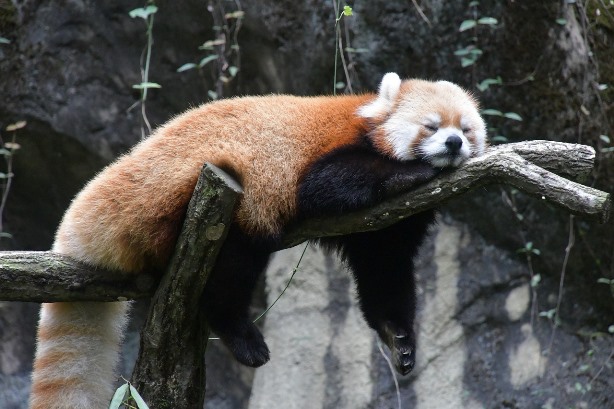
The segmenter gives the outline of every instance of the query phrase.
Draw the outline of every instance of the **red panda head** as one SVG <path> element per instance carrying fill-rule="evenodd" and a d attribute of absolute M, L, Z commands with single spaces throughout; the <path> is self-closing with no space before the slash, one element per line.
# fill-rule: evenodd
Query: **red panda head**
<path fill-rule="evenodd" d="M 468 93 L 455 84 L 445 81 L 433 82 L 415 79 L 403 81 L 394 73 L 389 73 L 384 76 L 375 99 L 359 108 L 358 115 L 367 119 L 375 125 L 371 135 L 375 147 L 383 153 L 399 160 L 424 159 L 436 167 L 457 167 L 470 157 L 483 154 L 486 143 L 486 133 L 485 124 L 478 111 L 477 101 Z"/>

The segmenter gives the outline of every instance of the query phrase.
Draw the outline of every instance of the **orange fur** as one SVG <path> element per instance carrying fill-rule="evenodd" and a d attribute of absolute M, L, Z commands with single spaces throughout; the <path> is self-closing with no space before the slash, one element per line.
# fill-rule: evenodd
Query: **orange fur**
<path fill-rule="evenodd" d="M 329 97 L 305 98 L 286 96 L 255 97 L 226 100 L 196 108 L 170 121 L 147 140 L 99 174 L 77 197 L 67 212 L 57 235 L 55 249 L 97 265 L 136 272 L 148 267 L 162 268 L 172 251 L 184 213 L 202 166 L 206 161 L 228 169 L 239 177 L 245 191 L 237 212 L 237 219 L 242 227 L 252 233 L 275 234 L 296 211 L 296 189 L 301 173 L 312 161 L 338 146 L 354 142 L 366 126 L 365 120 L 355 115 L 356 108 L 373 96 Z"/>

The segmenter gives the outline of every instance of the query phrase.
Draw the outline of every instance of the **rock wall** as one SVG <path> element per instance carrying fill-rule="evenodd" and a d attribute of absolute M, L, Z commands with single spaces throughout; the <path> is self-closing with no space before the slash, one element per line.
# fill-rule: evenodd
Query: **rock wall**
<path fill-rule="evenodd" d="M 462 224 L 446 216 L 440 222 L 421 252 L 418 264 L 418 356 L 416 368 L 408 377 L 398 379 L 399 396 L 395 387 L 394 376 L 379 348 L 377 339 L 361 318 L 354 296 L 353 281 L 335 258 L 309 246 L 306 258 L 285 294 L 267 316 L 264 331 L 271 353 L 271 362 L 255 371 L 248 408 L 397 408 L 400 399 L 400 407 L 421 409 L 582 407 L 606 408 L 612 401 L 611 339 L 597 337 L 592 341 L 560 329 L 553 334 L 551 325 L 532 314 L 532 302 L 538 302 L 541 308 L 550 308 L 552 300 L 532 300 L 526 264 L 513 260 Z M 268 303 L 272 303 L 285 286 L 303 249 L 300 245 L 275 256 L 267 274 Z M 549 285 L 545 290 L 555 292 Z"/>
<path fill-rule="evenodd" d="M 572 220 L 576 239 L 568 265 L 558 328 L 553 334 L 550 321 L 536 314 L 554 309 L 570 221 L 568 215 L 510 190 L 490 187 L 445 206 L 443 220 L 423 252 L 419 267 L 421 297 L 418 366 L 410 377 L 398 380 L 402 407 L 607 408 L 614 403 L 612 357 L 614 341 L 606 332 L 614 312 L 614 299 L 607 286 L 596 282 L 599 277 L 614 278 L 614 223 L 602 227 L 586 220 Z M 352 1 L 354 16 L 345 19 L 352 47 L 365 51 L 351 56 L 350 78 L 355 91 L 374 89 L 383 73 L 395 70 L 403 76 L 451 79 L 471 89 L 484 78 L 501 76 L 505 85 L 476 93 L 484 107 L 522 115 L 524 122 L 488 117 L 492 135 L 504 135 L 510 140 L 541 138 L 591 144 L 598 150 L 598 167 L 589 183 L 608 191 L 614 184 L 614 157 L 603 134 L 614 138 L 611 120 L 614 111 L 612 7 L 603 8 L 603 2 L 510 2 L 483 0 L 475 10 L 467 2 L 419 1 L 429 23 L 422 20 L 413 3 L 403 0 Z M 130 18 L 127 12 L 144 4 L 138 1 L 64 1 L 16 0 L 0 4 L 0 35 L 12 42 L 0 45 L 0 129 L 22 118 L 29 122 L 16 136 L 22 147 L 14 159 L 14 181 L 3 221 L 14 238 L 0 242 L 3 249 L 48 249 L 60 217 L 75 193 L 99 168 L 140 140 L 140 109 L 130 109 L 140 96 L 131 86 L 141 82 L 139 59 L 146 41 L 143 20 Z M 279 304 L 269 314 L 263 325 L 274 357 L 268 365 L 256 371 L 235 365 L 221 346 L 213 341 L 208 350 L 208 408 L 310 407 L 398 407 L 394 381 L 372 335 L 361 320 L 352 297 L 352 282 L 334 258 L 309 248 L 310 255 Z M 224 96 L 276 92 L 306 95 L 332 92 L 334 59 L 334 14 L 332 1 L 242 0 L 245 18 L 238 34 L 241 58 L 239 76 L 223 88 Z M 163 87 L 151 90 L 146 105 L 149 121 L 157 126 L 177 113 L 207 100 L 207 91 L 215 87 L 209 70 L 176 72 L 180 65 L 204 57 L 198 46 L 214 38 L 213 19 L 205 1 L 158 1 L 150 79 Z M 0 303 L 0 408 L 25 408 L 37 307 L 30 304 Z M 275 257 L 256 305 L 261 306 L 275 297 L 295 263 L 298 249 Z M 524 256 L 515 252 L 529 241 L 542 252 L 531 261 L 542 279 L 535 289 L 529 285 L 530 275 Z M 484 52 L 476 64 L 462 69 L 455 51 L 471 44 Z M 459 33 L 457 28 L 464 19 L 493 16 L 499 24 Z M 128 376 L 139 326 L 136 318 L 126 343 L 126 360 L 121 373 Z M 513 209 L 501 197 L 504 192 L 512 199 Z M 142 306 L 135 308 L 137 318 L 146 308 Z M 231 11 L 234 2 L 222 2 Z"/>

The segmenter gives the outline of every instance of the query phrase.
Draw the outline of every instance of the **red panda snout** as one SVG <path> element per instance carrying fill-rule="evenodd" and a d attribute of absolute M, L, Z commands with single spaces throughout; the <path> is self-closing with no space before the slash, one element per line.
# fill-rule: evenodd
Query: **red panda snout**
<path fill-rule="evenodd" d="M 416 157 L 424 159 L 436 167 L 457 167 L 469 158 L 472 153 L 470 142 L 460 129 L 453 127 L 446 127 L 444 128 L 439 128 L 430 136 L 422 140 L 416 149 L 417 153 Z"/>
<path fill-rule="evenodd" d="M 457 135 L 455 134 L 451 134 L 446 140 L 445 145 L 448 150 L 451 154 L 457 154 L 462 146 L 463 142 L 461 138 Z"/>

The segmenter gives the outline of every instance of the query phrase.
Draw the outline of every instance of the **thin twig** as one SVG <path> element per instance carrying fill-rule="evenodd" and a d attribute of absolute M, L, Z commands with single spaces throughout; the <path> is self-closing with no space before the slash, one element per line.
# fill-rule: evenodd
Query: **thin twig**
<path fill-rule="evenodd" d="M 553 324 L 552 331 L 549 343 L 547 350 L 549 355 L 550 354 L 559 320 L 559 311 L 563 296 L 563 290 L 566 271 L 571 250 L 575 244 L 574 221 L 574 215 L 569 215 L 569 232 L 568 241 L 567 245 L 565 249 L 565 254 L 563 262 L 559 284 L 559 289 L 555 311 Z"/>
<path fill-rule="evenodd" d="M 603 364 L 596 374 L 594 375 L 588 383 L 588 385 L 592 385 L 592 384 L 599 376 L 603 370 L 608 364 L 614 355 L 614 348 L 613 348 L 610 353 L 608 357 Z"/>
<path fill-rule="evenodd" d="M 281 292 L 271 304 L 260 314 L 253 320 L 254 324 L 264 316 L 264 315 L 268 313 L 284 294 L 286 290 L 287 290 L 300 266 L 307 249 L 309 243 L 306 243 L 299 259 L 291 274 L 291 275 L 284 288 Z M 219 340 L 219 337 L 209 337 L 208 340 Z"/>
<path fill-rule="evenodd" d="M 298 270 L 301 263 L 308 247 L 309 243 L 307 242 L 304 247 L 300 257 L 296 265 L 293 270 L 291 275 L 285 286 L 281 292 L 277 297 L 271 304 L 270 306 L 266 308 L 263 312 L 256 317 L 253 321 L 255 323 L 260 319 L 266 314 L 268 313 L 271 308 L 275 305 L 284 294 L 288 288 L 292 281 L 295 275 Z"/>
<path fill-rule="evenodd" d="M 402 409 L 402 405 L 400 391 L 396 373 L 390 360 L 383 349 L 380 342 L 379 337 L 375 336 L 376 342 L 378 348 L 380 353 L 383 357 L 387 363 L 395 385 L 397 400 L 397 405 L 398 409 Z"/>
<path fill-rule="evenodd" d="M 15 149 L 11 148 L 8 155 L 5 155 L 5 160 L 7 165 L 6 180 L 3 187 L 2 196 L 0 204 L 0 233 L 4 233 L 3 226 L 3 219 L 4 211 L 7 201 L 12 183 L 13 175 L 12 170 L 13 160 L 13 156 Z M 16 131 L 13 131 L 12 136 L 12 146 L 14 147 L 16 142 Z M 5 145 L 0 137 L 0 147 L 5 147 Z"/>
<path fill-rule="evenodd" d="M 426 24 L 430 27 L 431 27 L 431 25 L 430 21 L 426 15 L 424 13 L 422 9 L 418 4 L 416 0 L 412 0 L 412 2 L 418 13 Z"/>

